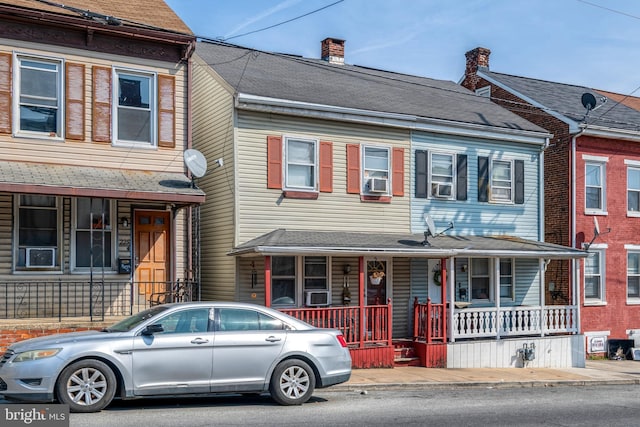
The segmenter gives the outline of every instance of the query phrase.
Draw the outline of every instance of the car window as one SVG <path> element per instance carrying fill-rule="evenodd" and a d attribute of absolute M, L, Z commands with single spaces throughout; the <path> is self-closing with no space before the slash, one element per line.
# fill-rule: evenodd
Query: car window
<path fill-rule="evenodd" d="M 163 334 L 180 333 L 203 333 L 209 330 L 209 308 L 199 308 L 197 309 L 192 309 L 179 311 L 168 315 L 160 319 L 157 323 L 163 326 Z"/>
<path fill-rule="evenodd" d="M 269 330 L 282 330 L 286 328 L 282 321 L 254 310 L 247 309 L 221 308 L 219 310 L 220 322 L 219 331 L 246 331 Z"/>

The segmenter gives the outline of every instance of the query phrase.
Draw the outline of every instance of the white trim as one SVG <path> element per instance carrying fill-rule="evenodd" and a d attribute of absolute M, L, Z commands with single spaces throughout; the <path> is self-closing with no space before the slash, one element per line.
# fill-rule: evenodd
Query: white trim
<path fill-rule="evenodd" d="M 582 154 L 582 159 L 588 162 L 597 162 L 606 163 L 610 160 L 608 156 L 598 156 L 586 154 Z"/>
<path fill-rule="evenodd" d="M 320 141 L 319 139 L 295 135 L 282 135 L 282 151 L 281 155 L 282 161 L 283 190 L 294 191 L 298 191 L 316 193 L 319 191 L 319 151 Z M 313 187 L 299 187 L 291 185 L 288 185 L 288 178 L 289 176 L 287 172 L 288 168 L 288 142 L 291 140 L 307 143 L 313 143 L 314 154 L 313 171 L 313 175 L 311 178 L 313 183 Z"/>
<path fill-rule="evenodd" d="M 636 141 L 636 142 L 640 140 L 640 132 L 636 131 L 629 130 L 623 129 L 614 129 L 610 127 L 605 127 L 589 124 L 580 124 L 584 135 L 591 136 L 601 137 L 613 139 L 620 139 L 625 140 Z"/>
<path fill-rule="evenodd" d="M 638 251 L 640 251 L 640 245 L 630 244 L 625 244 L 624 247 L 625 250 Z"/>
<path fill-rule="evenodd" d="M 158 73 L 154 71 L 142 70 L 117 66 L 112 67 L 112 91 L 111 95 L 112 99 L 111 111 L 112 141 L 112 145 L 116 147 L 136 148 L 145 149 L 157 149 L 159 145 L 158 142 L 159 137 L 158 132 L 159 99 L 158 90 Z M 118 139 L 118 111 L 120 106 L 118 101 L 119 81 L 120 74 L 127 74 L 149 79 L 149 90 L 150 138 L 149 142 L 142 141 L 122 140 Z"/>
<path fill-rule="evenodd" d="M 624 162 L 625 165 L 631 166 L 640 167 L 640 161 L 638 160 L 625 159 Z"/>
<path fill-rule="evenodd" d="M 69 267 L 71 274 L 85 274 L 91 271 L 91 267 L 80 267 L 76 266 L 77 239 L 76 234 L 78 231 L 85 232 L 91 231 L 87 229 L 77 229 L 77 208 L 78 200 L 83 199 L 93 199 L 88 197 L 73 197 L 71 203 L 71 219 L 70 230 Z M 115 200 L 106 198 L 93 198 L 96 199 L 105 199 L 109 204 L 111 225 L 109 229 L 104 229 L 105 233 L 107 232 L 111 233 L 110 239 L 111 243 L 111 265 L 104 267 L 104 274 L 111 274 L 118 273 L 117 268 L 117 252 L 118 248 L 117 244 L 118 232 L 117 206 Z M 94 272 L 97 271 L 103 272 L 103 268 L 94 266 Z"/>
<path fill-rule="evenodd" d="M 361 179 L 361 183 L 360 194 L 368 196 L 390 196 L 391 194 L 392 183 L 391 181 L 393 173 L 392 168 L 392 151 L 391 146 L 362 142 L 360 146 L 361 157 L 360 161 L 361 167 L 360 173 Z M 369 183 L 372 176 L 365 176 L 366 169 L 365 168 L 366 154 L 367 148 L 371 149 L 384 150 L 387 152 L 387 166 L 386 170 L 387 178 L 387 192 L 376 192 L 368 189 Z M 373 171 L 380 171 L 375 169 L 370 169 Z"/>

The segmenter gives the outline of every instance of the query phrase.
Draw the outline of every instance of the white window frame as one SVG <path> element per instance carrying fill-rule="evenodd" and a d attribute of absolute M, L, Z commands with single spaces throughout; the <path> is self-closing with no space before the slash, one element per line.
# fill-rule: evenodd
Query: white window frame
<path fill-rule="evenodd" d="M 272 274 L 272 280 L 280 278 L 289 280 L 294 279 L 294 284 L 295 296 L 292 298 L 295 304 L 272 304 L 276 307 L 290 306 L 302 307 L 305 305 L 306 291 L 325 291 L 329 293 L 329 303 L 331 300 L 331 292 L 332 288 L 331 281 L 332 274 L 331 269 L 332 260 L 331 257 L 321 257 L 325 259 L 325 276 L 321 276 L 307 275 L 306 269 L 307 257 L 311 262 L 313 258 L 320 258 L 315 256 L 291 256 L 287 255 L 285 257 L 294 257 L 294 275 L 278 276 Z M 324 288 L 306 286 L 310 280 L 324 279 L 325 284 Z M 278 257 L 272 255 L 271 262 Z"/>
<path fill-rule="evenodd" d="M 16 194 L 14 197 L 14 235 L 13 239 L 14 243 L 13 248 L 13 260 L 12 264 L 13 272 L 19 274 L 25 273 L 30 274 L 36 273 L 53 274 L 57 274 L 61 273 L 64 264 L 63 259 L 62 221 L 62 202 L 60 197 L 54 196 L 47 196 L 55 198 L 55 207 L 32 207 L 33 209 L 56 210 L 56 237 L 57 243 L 55 250 L 56 265 L 50 268 L 32 267 L 20 266 L 18 264 L 20 250 L 29 247 L 50 247 L 52 246 L 33 245 L 35 246 L 25 245 L 20 245 L 20 222 L 21 196 L 32 196 L 29 194 Z M 25 207 L 26 210 L 31 207 Z"/>
<path fill-rule="evenodd" d="M 362 184 L 361 186 L 363 195 L 376 196 L 389 196 L 391 193 L 391 177 L 392 173 L 391 168 L 391 149 L 387 146 L 368 144 L 362 144 L 361 162 Z M 367 150 L 375 150 L 386 151 L 387 159 L 386 169 L 367 167 Z M 371 178 L 383 178 L 387 180 L 387 191 L 383 193 L 370 191 L 369 182 Z"/>
<path fill-rule="evenodd" d="M 515 190 L 514 186 L 515 182 L 514 175 L 514 164 L 513 160 L 503 159 L 491 159 L 491 164 L 489 172 L 489 188 L 490 190 L 489 201 L 495 203 L 513 203 L 514 199 Z M 496 185 L 496 180 L 501 182 L 506 181 L 505 179 L 494 179 L 494 173 L 497 168 L 497 163 L 504 163 L 509 165 L 509 186 L 501 185 Z M 496 191 L 498 189 L 509 191 L 509 197 L 500 197 Z"/>
<path fill-rule="evenodd" d="M 80 266 L 76 266 L 76 257 L 78 248 L 77 237 L 77 232 L 84 232 L 91 231 L 90 229 L 78 228 L 77 206 L 79 198 L 72 199 L 71 248 L 70 267 L 72 272 L 86 273 L 86 272 L 90 271 L 90 267 Z M 110 220 L 111 224 L 104 231 L 110 233 L 111 253 L 110 252 L 111 265 L 105 266 L 104 273 L 116 273 L 117 267 L 116 261 L 117 255 L 117 220 L 116 209 L 117 209 L 115 200 L 108 200 L 110 212 Z M 98 266 L 94 266 L 94 270 L 102 270 L 102 267 Z"/>
<path fill-rule="evenodd" d="M 627 166 L 627 216 L 640 217 L 640 162 L 632 162 L 624 161 Z M 631 193 L 634 193 L 638 199 L 638 207 L 636 210 L 632 210 L 629 205 L 629 197 Z M 631 171 L 637 174 L 638 181 L 636 183 L 632 183 L 630 179 L 631 175 Z M 632 185 L 636 184 L 635 189 Z"/>
<path fill-rule="evenodd" d="M 498 288 L 498 295 L 501 301 L 514 301 L 515 297 L 516 263 L 515 258 L 499 258 L 496 263 L 498 272 L 499 282 L 496 287 Z M 504 297 L 502 296 L 503 278 L 510 278 L 510 284 L 508 285 L 510 289 L 510 296 Z M 503 261 L 509 262 L 511 266 L 511 270 L 510 274 L 505 274 L 502 270 L 501 265 Z"/>
<path fill-rule="evenodd" d="M 457 160 L 456 154 L 452 153 L 438 152 L 429 151 L 428 176 L 429 197 L 432 198 L 442 200 L 455 200 L 456 196 Z M 439 156 L 443 157 L 446 156 L 450 158 L 451 170 L 451 174 L 448 176 L 441 174 L 434 174 L 434 164 L 435 166 L 434 156 Z M 451 185 L 451 190 L 450 195 L 446 197 L 441 197 L 437 195 L 439 183 L 441 185 Z M 446 181 L 447 178 L 451 178 L 449 182 Z M 445 179 L 438 179 L 441 177 Z"/>
<path fill-rule="evenodd" d="M 65 86 L 64 77 L 64 59 L 15 52 L 13 56 L 13 103 L 12 107 L 13 111 L 13 137 L 26 137 L 62 141 L 64 140 L 64 104 L 65 94 L 64 90 Z M 57 110 L 56 121 L 56 132 L 54 133 L 45 131 L 21 130 L 21 81 L 22 77 L 23 61 L 53 65 L 56 70 L 51 72 L 57 73 L 56 82 L 57 85 L 56 92 L 57 99 L 54 106 L 48 106 Z"/>
<path fill-rule="evenodd" d="M 595 274 L 588 274 L 587 269 L 587 263 L 591 255 L 583 261 L 583 285 L 584 305 L 606 305 L 606 250 L 607 246 L 602 244 L 594 244 L 589 247 L 589 253 L 592 254 L 597 255 L 599 260 L 599 271 Z M 600 277 L 598 286 L 600 295 L 597 297 L 588 297 L 586 291 L 587 278 L 594 276 Z"/>
<path fill-rule="evenodd" d="M 119 67 L 114 67 L 112 81 L 114 82 L 112 89 L 112 115 L 113 145 L 117 146 L 156 149 L 158 145 L 158 110 L 157 87 L 157 73 L 153 72 L 130 69 Z M 121 139 L 119 137 L 119 108 L 126 110 L 143 111 L 149 111 L 150 129 L 149 128 L 150 141 L 140 141 Z M 149 83 L 149 105 L 147 108 L 135 106 L 120 105 L 119 94 L 120 87 L 119 82 L 121 76 L 129 76 L 148 79 Z"/>
<path fill-rule="evenodd" d="M 294 136 L 284 136 L 283 141 L 283 148 L 284 154 L 283 163 L 284 189 L 287 190 L 301 191 L 318 192 L 319 151 L 319 140 L 317 139 Z M 295 162 L 289 158 L 293 157 L 289 155 L 289 142 L 300 142 L 313 145 L 313 153 L 314 159 L 310 162 Z M 295 185 L 291 183 L 289 171 L 290 166 L 301 166 L 311 168 L 311 174 L 309 177 L 313 185 L 307 186 Z"/>
<path fill-rule="evenodd" d="M 627 250 L 627 281 L 626 286 L 627 304 L 640 304 L 640 245 L 625 245 L 625 249 Z M 629 292 L 629 281 L 630 277 L 635 278 L 638 282 L 638 289 L 636 295 L 631 296 Z M 634 255 L 638 257 L 638 270 L 630 274 L 630 255 Z"/>
<path fill-rule="evenodd" d="M 585 214 L 599 214 L 606 213 L 607 206 L 606 205 L 606 164 L 605 162 L 589 160 L 585 162 L 584 177 L 584 195 L 585 199 L 584 204 Z M 587 207 L 588 196 L 587 192 L 589 188 L 595 188 L 600 190 L 600 208 Z M 588 185 L 588 169 L 591 167 L 595 167 L 599 169 L 599 173 L 600 185 Z"/>
<path fill-rule="evenodd" d="M 493 277 L 494 263 L 493 258 L 468 258 L 469 262 L 468 266 L 469 272 L 468 284 L 469 300 L 478 303 L 490 303 L 495 301 L 495 283 Z M 474 281 L 475 277 L 480 279 L 484 278 L 488 279 L 489 293 L 486 298 L 474 298 Z M 487 274 L 475 274 L 473 266 L 474 262 L 480 259 L 486 260 L 487 264 Z"/>

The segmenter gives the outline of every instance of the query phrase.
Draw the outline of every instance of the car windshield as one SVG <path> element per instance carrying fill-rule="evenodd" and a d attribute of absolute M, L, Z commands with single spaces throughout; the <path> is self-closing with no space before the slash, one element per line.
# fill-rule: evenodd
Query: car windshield
<path fill-rule="evenodd" d="M 129 331 L 148 319 L 166 310 L 169 307 L 162 305 L 157 306 L 153 307 L 129 317 L 115 324 L 110 327 L 105 329 L 105 332 L 125 332 Z"/>

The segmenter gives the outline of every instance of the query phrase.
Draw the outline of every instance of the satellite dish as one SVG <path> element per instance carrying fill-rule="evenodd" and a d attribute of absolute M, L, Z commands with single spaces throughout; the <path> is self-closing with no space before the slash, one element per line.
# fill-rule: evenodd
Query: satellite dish
<path fill-rule="evenodd" d="M 594 221 L 594 232 L 595 236 L 601 235 L 600 234 L 600 229 L 599 224 L 596 216 L 593 217 Z"/>
<path fill-rule="evenodd" d="M 193 176 L 197 178 L 204 176 L 207 170 L 207 163 L 206 159 L 203 154 L 199 151 L 195 149 L 187 149 L 184 153 L 184 160 L 185 164 Z"/>
<path fill-rule="evenodd" d="M 429 214 L 424 214 L 424 218 L 427 226 L 427 231 L 431 236 L 435 236 L 436 235 L 436 231 L 435 224 L 432 218 Z"/>
<path fill-rule="evenodd" d="M 597 102 L 595 97 L 593 94 L 589 93 L 584 93 L 581 98 L 582 103 L 583 107 L 589 111 L 594 110 L 596 106 Z"/>

